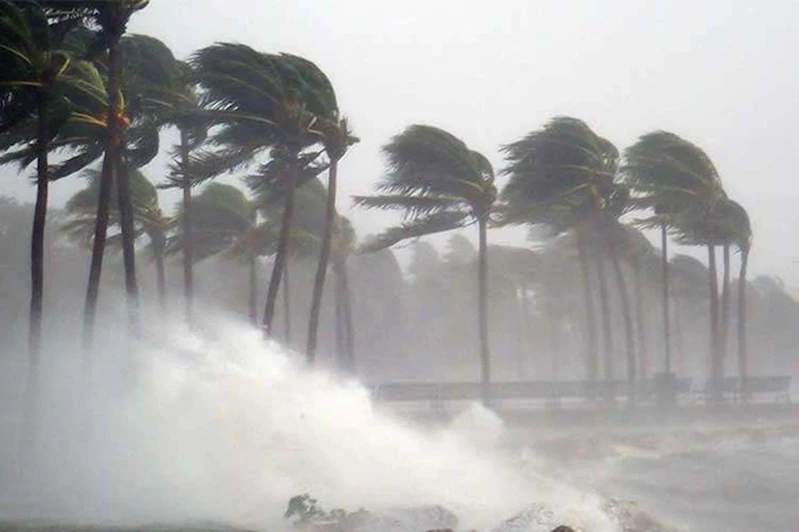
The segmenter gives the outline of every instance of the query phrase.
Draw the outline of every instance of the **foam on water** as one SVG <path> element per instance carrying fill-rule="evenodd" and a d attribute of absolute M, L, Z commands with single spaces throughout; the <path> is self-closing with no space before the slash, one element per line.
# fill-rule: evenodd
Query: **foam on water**
<path fill-rule="evenodd" d="M 308 491 L 327 508 L 383 510 L 421 505 L 442 505 L 459 515 L 461 528 L 486 529 L 535 505 L 541 505 L 563 522 L 595 532 L 618 530 L 612 519 L 603 512 L 601 498 L 566 485 L 535 465 L 540 458 L 515 454 L 503 447 L 504 426 L 499 418 L 478 406 L 470 408 L 448 427 L 436 430 L 418 429 L 375 409 L 364 387 L 320 370 L 310 370 L 275 345 L 265 346 L 258 331 L 228 322 L 196 336 L 176 327 L 152 341 L 120 355 L 136 360 L 126 373 L 135 377 L 120 378 L 118 362 L 97 363 L 93 393 L 79 393 L 77 356 L 59 358 L 61 366 L 42 382 L 48 392 L 43 402 L 34 463 L 15 469 L 0 465 L 0 513 L 6 518 L 41 518 L 88 522 L 120 523 L 206 520 L 273 528 L 280 526 L 288 498 Z M 0 440 L 5 465 L 14 453 L 18 423 L 5 422 Z M 120 350 L 112 341 L 98 352 L 106 355 Z M 86 396 L 93 414 L 86 416 Z"/>

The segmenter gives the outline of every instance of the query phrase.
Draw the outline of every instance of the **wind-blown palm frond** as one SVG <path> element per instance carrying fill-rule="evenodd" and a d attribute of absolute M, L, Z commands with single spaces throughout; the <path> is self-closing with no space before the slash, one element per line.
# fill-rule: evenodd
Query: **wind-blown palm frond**
<path fill-rule="evenodd" d="M 511 224 L 535 223 L 564 228 L 572 226 L 576 221 L 585 218 L 593 209 L 602 208 L 613 190 L 613 182 L 617 171 L 619 154 L 613 144 L 596 134 L 581 120 L 568 117 L 559 117 L 553 119 L 541 129 L 532 132 L 522 139 L 503 147 L 508 165 L 502 172 L 510 178 L 502 193 L 505 207 L 499 222 Z"/>
<path fill-rule="evenodd" d="M 393 210 L 402 212 L 403 224 L 368 240 L 362 250 L 375 250 L 390 246 L 404 239 L 417 237 L 461 227 L 487 216 L 496 197 L 493 168 L 483 155 L 468 148 L 464 142 L 446 131 L 426 125 L 412 125 L 391 140 L 383 149 L 388 161 L 387 173 L 377 186 L 381 194 L 353 197 L 355 205 L 370 209 Z"/>
<path fill-rule="evenodd" d="M 359 252 L 373 252 L 387 248 L 401 241 L 452 230 L 462 227 L 468 223 L 469 214 L 462 212 L 441 212 L 407 222 L 399 226 L 390 228 L 384 232 L 374 236 L 368 237 L 360 247 Z"/>

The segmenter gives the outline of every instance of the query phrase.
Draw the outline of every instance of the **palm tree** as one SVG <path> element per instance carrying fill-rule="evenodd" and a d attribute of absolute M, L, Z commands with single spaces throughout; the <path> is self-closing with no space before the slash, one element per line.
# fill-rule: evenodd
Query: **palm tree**
<path fill-rule="evenodd" d="M 351 135 L 346 119 L 342 119 L 337 124 L 331 124 L 325 128 L 325 150 L 330 160 L 330 166 L 328 174 L 327 198 L 324 231 L 322 237 L 318 266 L 313 287 L 312 298 L 308 330 L 308 336 L 306 354 L 309 364 L 314 362 L 317 345 L 318 326 L 325 280 L 330 258 L 333 234 L 337 221 L 336 198 L 338 162 L 344 155 L 349 145 L 358 140 Z"/>
<path fill-rule="evenodd" d="M 107 50 L 107 99 L 105 157 L 97 207 L 96 224 L 84 316 L 84 346 L 88 349 L 92 342 L 103 255 L 105 248 L 111 187 L 116 169 L 124 156 L 120 149 L 122 138 L 128 119 L 123 112 L 121 95 L 122 81 L 122 67 L 120 55 L 120 41 L 126 30 L 128 21 L 133 14 L 149 5 L 149 0 L 39 0 L 53 20 L 84 20 L 99 28 L 95 39 L 88 47 L 89 52 L 95 54 L 100 50 Z M 135 261 L 133 217 L 127 172 L 119 172 L 117 179 L 118 196 L 125 268 L 125 278 L 132 328 L 137 328 L 137 288 L 135 276 Z"/>
<path fill-rule="evenodd" d="M 288 54 L 276 55 L 261 53 L 243 45 L 217 44 L 196 52 L 192 62 L 203 90 L 204 116 L 210 126 L 221 126 L 208 140 L 215 151 L 201 154 L 193 165 L 195 176 L 208 177 L 255 162 L 260 155 L 274 147 L 284 150 L 288 169 L 283 177 L 284 203 L 279 242 L 269 285 L 263 321 L 264 335 L 271 335 L 276 300 L 287 257 L 291 223 L 294 213 L 294 192 L 298 183 L 302 150 L 324 140 L 324 133 L 316 127 L 323 123 L 338 122 L 338 110 L 332 85 L 322 71 L 310 61 Z"/>
<path fill-rule="evenodd" d="M 194 281 L 193 269 L 192 204 L 192 188 L 195 184 L 191 164 L 191 154 L 205 139 L 207 135 L 206 126 L 200 112 L 200 98 L 197 91 L 194 73 L 189 63 L 176 60 L 168 48 L 162 47 L 158 64 L 162 65 L 160 77 L 161 84 L 154 87 L 156 97 L 152 99 L 154 105 L 159 107 L 156 112 L 161 122 L 175 126 L 179 132 L 179 142 L 172 152 L 173 161 L 171 172 L 162 188 L 179 188 L 182 196 L 181 212 L 182 234 L 182 251 L 184 310 L 186 322 L 191 325 L 193 317 Z"/>
<path fill-rule="evenodd" d="M 383 149 L 388 161 L 388 173 L 378 185 L 380 195 L 355 197 L 355 204 L 369 209 L 399 210 L 403 215 L 403 223 L 374 237 L 364 245 L 364 249 L 372 251 L 387 248 L 401 241 L 450 230 L 477 223 L 479 232 L 478 286 L 478 321 L 480 344 L 482 400 L 485 405 L 490 404 L 490 366 L 487 306 L 487 225 L 496 194 L 493 169 L 485 156 L 468 148 L 464 142 L 446 131 L 426 125 L 412 125 L 391 140 Z"/>
<path fill-rule="evenodd" d="M 598 374 L 598 360 L 596 322 L 589 265 L 589 247 L 593 228 L 602 216 L 602 211 L 614 187 L 618 161 L 618 151 L 610 142 L 599 136 L 580 120 L 568 117 L 559 117 L 552 120 L 541 129 L 532 132 L 522 139 L 503 147 L 508 165 L 504 172 L 510 179 L 501 196 L 504 202 L 503 223 L 540 225 L 547 227 L 554 236 L 572 229 L 575 233 L 585 301 L 585 354 L 589 381 L 596 381 Z M 605 338 L 609 338 L 607 323 Z"/>
<path fill-rule="evenodd" d="M 166 278 L 164 261 L 167 241 L 167 233 L 172 221 L 164 215 L 159 205 L 157 189 L 140 171 L 133 170 L 130 180 L 134 221 L 136 225 L 134 233 L 136 238 L 143 235 L 148 237 L 156 271 L 156 283 L 161 310 L 166 310 Z M 87 170 L 84 174 L 88 181 L 87 187 L 75 193 L 67 202 L 65 210 L 69 218 L 62 227 L 63 231 L 75 241 L 83 242 L 90 246 L 96 224 L 96 214 L 99 189 L 101 185 L 102 173 L 97 170 Z M 120 217 L 118 209 L 112 208 L 109 212 L 109 227 L 120 226 Z M 121 233 L 117 233 L 108 239 L 107 243 L 115 247 L 121 247 Z"/>
<path fill-rule="evenodd" d="M 752 233 L 751 226 L 747 212 L 739 203 L 731 200 L 724 200 L 720 206 L 721 230 L 725 238 L 724 248 L 725 252 L 725 295 L 722 305 L 729 305 L 729 245 L 735 245 L 741 254 L 740 269 L 738 280 L 737 338 L 738 348 L 738 371 L 742 388 L 742 397 L 746 400 L 746 379 L 748 375 L 747 360 L 746 329 L 746 293 L 748 258 L 751 247 Z M 722 324 L 722 353 L 726 353 L 726 337 L 728 325 L 728 311 L 723 311 Z"/>
<path fill-rule="evenodd" d="M 67 158 L 57 172 L 50 167 L 48 152 L 55 147 L 66 147 L 70 143 L 54 139 L 68 123 L 83 120 L 78 108 L 96 88 L 90 65 L 74 59 L 66 48 L 65 42 L 76 25 L 72 20 L 53 24 L 39 5 L 32 3 L 23 5 L 5 0 L 0 0 L 0 63 L 3 67 L 0 73 L 0 150 L 7 152 L 0 158 L 0 165 L 16 161 L 22 169 L 36 162 L 36 194 L 30 252 L 31 289 L 28 343 L 30 362 L 28 381 L 29 407 L 33 408 L 41 347 L 44 286 L 44 251 L 49 185 L 49 180 L 71 174 L 81 154 Z"/>
<path fill-rule="evenodd" d="M 714 381 L 719 377 L 717 283 L 714 247 L 717 237 L 712 234 L 716 206 L 725 197 L 719 175 L 711 160 L 700 148 L 672 133 L 657 131 L 643 136 L 625 152 L 626 163 L 622 172 L 632 190 L 638 194 L 639 205 L 655 207 L 655 215 L 639 222 L 644 227 L 660 227 L 663 247 L 664 326 L 666 353 L 665 372 L 671 375 L 671 353 L 669 340 L 668 281 L 668 267 L 666 245 L 666 232 L 670 229 L 679 234 L 683 242 L 706 245 L 708 249 L 711 323 L 709 330 L 712 373 Z"/>

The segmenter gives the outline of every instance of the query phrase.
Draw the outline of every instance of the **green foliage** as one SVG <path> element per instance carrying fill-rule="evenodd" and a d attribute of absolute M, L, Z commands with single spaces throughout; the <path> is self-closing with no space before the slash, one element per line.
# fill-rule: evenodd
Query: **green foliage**
<path fill-rule="evenodd" d="M 222 43 L 203 48 L 192 57 L 191 64 L 196 73 L 196 79 L 203 89 L 201 102 L 202 110 L 198 114 L 208 128 L 220 126 L 208 139 L 209 151 L 197 156 L 192 165 L 202 179 L 249 165 L 261 154 L 273 147 L 292 147 L 298 149 L 318 143 L 324 139 L 322 124 L 339 122 L 335 92 L 325 74 L 310 61 L 290 54 L 265 54 L 241 44 Z"/>
<path fill-rule="evenodd" d="M 569 117 L 558 117 L 547 123 L 542 129 L 531 132 L 522 139 L 501 148 L 506 156 L 507 166 L 502 172 L 510 178 L 502 193 L 503 204 L 498 221 L 504 224 L 532 224 L 548 226 L 557 234 L 594 215 L 597 210 L 609 208 L 617 217 L 621 209 L 621 192 L 614 182 L 618 167 L 619 151 L 607 140 L 599 136 L 580 120 Z"/>
<path fill-rule="evenodd" d="M 496 197 L 493 168 L 484 156 L 468 148 L 464 142 L 444 130 L 424 125 L 411 125 L 382 149 L 388 160 L 388 172 L 376 188 L 383 194 L 354 197 L 355 204 L 364 208 L 400 211 L 403 216 L 403 223 L 369 239 L 362 247 L 363 251 L 374 251 L 388 247 L 400 241 L 466 226 L 488 215 Z"/>

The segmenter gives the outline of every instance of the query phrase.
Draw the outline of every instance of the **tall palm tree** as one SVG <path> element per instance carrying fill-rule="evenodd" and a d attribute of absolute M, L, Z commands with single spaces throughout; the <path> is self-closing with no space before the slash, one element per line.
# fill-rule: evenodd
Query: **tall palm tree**
<path fill-rule="evenodd" d="M 122 65 L 120 55 L 120 40 L 126 32 L 128 22 L 132 15 L 149 4 L 149 0 L 39 0 L 53 20 L 83 20 L 97 27 L 96 38 L 87 49 L 96 56 L 99 50 L 107 50 L 107 92 L 108 102 L 105 122 L 106 126 L 105 157 L 97 207 L 96 223 L 84 316 L 84 345 L 88 348 L 92 342 L 103 255 L 105 247 L 111 187 L 116 169 L 124 156 L 120 149 L 123 131 L 126 127 L 128 119 L 123 112 L 121 93 Z M 136 328 L 138 319 L 136 307 L 137 293 L 135 274 L 135 252 L 133 244 L 133 219 L 128 178 L 124 171 L 117 176 L 118 200 L 121 219 L 126 288 L 132 328 Z"/>
<path fill-rule="evenodd" d="M 351 135 L 346 119 L 342 119 L 337 124 L 329 124 L 324 129 L 325 135 L 324 146 L 330 160 L 330 166 L 328 173 L 327 199 L 324 230 L 321 243 L 318 265 L 313 287 L 307 340 L 306 355 L 309 363 L 313 363 L 317 346 L 317 340 L 319 319 L 326 275 L 330 258 L 333 235 L 337 221 L 336 198 L 338 161 L 344 156 L 349 145 L 358 140 Z"/>
<path fill-rule="evenodd" d="M 707 233 L 717 204 L 725 197 L 718 172 L 709 157 L 697 146 L 672 133 L 661 131 L 656 131 L 643 136 L 625 152 L 625 164 L 622 172 L 627 183 L 638 196 L 639 206 L 655 208 L 654 216 L 639 222 L 644 227 L 660 227 L 663 249 L 663 306 L 665 358 L 665 373 L 672 374 L 671 362 L 668 285 L 667 231 L 671 230 L 694 243 L 707 244 L 710 267 L 709 275 L 711 324 L 709 333 L 710 339 L 711 365 L 715 368 L 717 363 L 718 317 L 717 284 L 713 238 L 699 238 L 699 232 Z"/>
<path fill-rule="evenodd" d="M 503 223 L 542 225 L 549 228 L 554 235 L 574 229 L 581 271 L 585 301 L 585 356 L 589 381 L 596 381 L 598 374 L 598 352 L 593 292 L 589 266 L 589 247 L 593 234 L 593 228 L 601 217 L 603 209 L 613 189 L 618 163 L 618 151 L 609 141 L 599 136 L 580 120 L 569 117 L 559 117 L 550 121 L 542 128 L 530 133 L 522 139 L 503 147 L 508 165 L 504 172 L 510 178 L 502 194 L 504 203 Z"/>
<path fill-rule="evenodd" d="M 479 236 L 478 283 L 478 321 L 480 348 L 482 400 L 485 405 L 490 405 L 490 365 L 487 306 L 487 227 L 491 210 L 496 198 L 493 169 L 485 156 L 471 149 L 460 139 L 441 129 L 425 125 L 412 125 L 391 140 L 382 150 L 388 160 L 388 173 L 377 186 L 381 194 L 370 196 L 355 196 L 355 205 L 372 209 L 397 210 L 403 214 L 403 223 L 374 237 L 364 245 L 364 249 L 373 251 L 389 247 L 401 241 L 450 230 L 477 223 Z"/>
<path fill-rule="evenodd" d="M 193 318 L 194 283 L 193 266 L 192 209 L 192 189 L 195 183 L 191 163 L 191 155 L 205 139 L 207 135 L 206 125 L 200 113 L 200 101 L 194 73 L 190 64 L 176 59 L 165 46 L 156 64 L 161 64 L 160 73 L 156 72 L 156 76 L 162 81 L 154 87 L 154 96 L 151 100 L 160 122 L 177 127 L 179 134 L 179 143 L 173 148 L 171 171 L 165 184 L 159 185 L 163 188 L 179 188 L 181 192 L 182 232 L 182 252 L 184 311 L 186 322 L 191 325 Z"/>
<path fill-rule="evenodd" d="M 324 134 L 318 127 L 321 123 L 338 122 L 338 110 L 334 91 L 328 79 L 318 67 L 308 60 L 288 54 L 277 55 L 261 53 L 243 45 L 231 44 L 218 44 L 203 49 L 196 53 L 191 61 L 203 90 L 203 114 L 211 126 L 220 126 L 209 138 L 209 144 L 217 150 L 197 156 L 198 164 L 193 164 L 195 176 L 210 177 L 228 170 L 252 164 L 262 155 L 275 146 L 284 150 L 288 168 L 283 177 L 285 195 L 279 243 L 269 284 L 263 322 L 265 336 L 271 335 L 276 300 L 287 257 L 291 223 L 294 213 L 294 193 L 299 179 L 301 151 L 324 140 Z"/>
<path fill-rule="evenodd" d="M 746 294 L 748 258 L 751 247 L 752 233 L 750 221 L 746 210 L 738 203 L 732 200 L 726 200 L 720 205 L 721 230 L 725 239 L 725 278 L 728 284 L 729 272 L 729 245 L 735 245 L 741 254 L 737 293 L 738 297 L 737 322 L 738 371 L 743 389 L 743 398 L 746 399 L 746 379 L 748 375 L 747 360 L 746 329 Z M 722 318 L 722 335 L 726 335 L 728 314 Z M 726 351 L 726 338 L 722 340 L 722 354 Z M 729 304 L 729 294 L 723 303 Z M 728 287 L 724 292 L 729 292 Z"/>
<path fill-rule="evenodd" d="M 6 150 L 13 147 L 23 145 L 21 160 L 18 152 L 6 153 L 0 160 L 0 164 L 16 161 L 24 168 L 36 161 L 36 197 L 30 245 L 30 267 L 31 283 L 28 340 L 29 365 L 26 386 L 25 418 L 29 440 L 34 440 L 39 361 L 41 354 L 44 284 L 44 248 L 50 174 L 48 154 L 51 140 L 71 114 L 72 107 L 60 88 L 65 74 L 70 67 L 71 56 L 61 47 L 71 25 L 51 26 L 42 8 L 35 4 L 20 6 L 6 0 L 0 0 L 0 137 L 0 149 Z M 25 446 L 34 442 L 26 440 Z"/>

